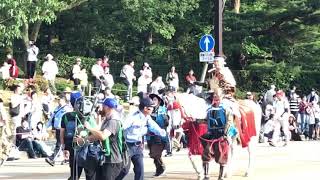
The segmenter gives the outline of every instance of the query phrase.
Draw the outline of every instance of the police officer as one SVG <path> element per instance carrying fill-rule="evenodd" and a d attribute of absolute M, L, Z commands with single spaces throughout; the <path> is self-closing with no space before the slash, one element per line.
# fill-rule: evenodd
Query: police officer
<path fill-rule="evenodd" d="M 157 135 L 164 137 L 166 136 L 166 131 L 160 128 L 156 122 L 150 116 L 153 111 L 155 104 L 149 97 L 145 97 L 140 100 L 139 110 L 128 117 L 123 123 L 123 128 L 125 132 L 125 137 L 128 147 L 131 160 L 134 166 L 133 170 L 135 174 L 134 180 L 144 180 L 144 171 L 143 152 L 143 148 L 144 144 L 143 140 L 148 131 L 152 132 Z M 124 168 L 121 173 L 117 179 L 121 179 L 125 177 L 129 172 L 130 166 Z"/>

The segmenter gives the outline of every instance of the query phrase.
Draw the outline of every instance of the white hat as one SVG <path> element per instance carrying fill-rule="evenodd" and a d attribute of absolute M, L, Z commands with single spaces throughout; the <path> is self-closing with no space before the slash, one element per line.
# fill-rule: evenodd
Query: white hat
<path fill-rule="evenodd" d="M 218 56 L 214 58 L 214 61 L 217 61 L 221 63 L 222 64 L 226 64 L 225 59 L 225 58 Z"/>
<path fill-rule="evenodd" d="M 144 62 L 144 66 L 147 67 L 149 67 L 149 64 L 146 62 Z"/>
<path fill-rule="evenodd" d="M 50 54 L 47 54 L 45 58 L 48 60 L 52 60 L 53 58 L 54 57 Z"/>
<path fill-rule="evenodd" d="M 12 57 L 12 55 L 11 54 L 7 54 L 6 58 L 7 56 L 7 59 L 11 59 Z"/>

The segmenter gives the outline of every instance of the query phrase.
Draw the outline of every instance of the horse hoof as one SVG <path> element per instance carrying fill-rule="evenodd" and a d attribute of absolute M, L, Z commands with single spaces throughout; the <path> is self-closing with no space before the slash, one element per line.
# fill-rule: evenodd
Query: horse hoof
<path fill-rule="evenodd" d="M 249 172 L 246 172 L 244 176 L 245 177 L 249 177 Z"/>
<path fill-rule="evenodd" d="M 198 180 L 203 180 L 204 179 L 204 175 L 202 174 L 198 174 Z"/>
<path fill-rule="evenodd" d="M 230 177 L 229 176 L 229 174 L 225 173 L 223 177 L 226 178 Z"/>

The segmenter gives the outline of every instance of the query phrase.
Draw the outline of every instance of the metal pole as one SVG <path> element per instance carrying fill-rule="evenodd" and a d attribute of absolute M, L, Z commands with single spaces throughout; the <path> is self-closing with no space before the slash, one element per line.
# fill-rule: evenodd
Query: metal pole
<path fill-rule="evenodd" d="M 223 34 L 223 8 L 224 4 L 223 0 L 214 0 L 214 37 L 216 42 L 215 45 L 215 56 L 222 57 L 224 56 L 223 49 L 223 42 L 222 44 L 223 38 L 222 40 Z"/>
<path fill-rule="evenodd" d="M 208 68 L 208 63 L 204 63 L 202 72 L 200 82 L 202 82 L 202 84 L 205 80 L 206 73 Z"/>

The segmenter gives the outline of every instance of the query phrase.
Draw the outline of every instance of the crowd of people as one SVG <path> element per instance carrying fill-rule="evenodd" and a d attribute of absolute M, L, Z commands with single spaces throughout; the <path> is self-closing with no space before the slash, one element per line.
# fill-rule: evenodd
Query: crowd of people
<path fill-rule="evenodd" d="M 173 65 L 167 74 L 164 83 L 161 76 L 153 77 L 151 65 L 144 62 L 137 79 L 134 67 L 134 61 L 130 60 L 122 69 L 119 76 L 128 89 L 125 99 L 137 108 L 123 116 L 124 110 L 116 96 L 112 94 L 112 89 L 115 82 L 110 71 L 109 57 L 105 56 L 97 59 L 91 70 L 93 78 L 94 95 L 99 101 L 86 101 L 84 91 L 89 82 L 86 69 L 81 67 L 81 58 L 75 59 L 70 78 L 74 83 L 73 90 L 67 87 L 64 92 L 57 94 L 55 86 L 55 78 L 58 73 L 58 67 L 52 54 L 48 54 L 42 68 L 43 78 L 48 81 L 49 87 L 42 92 L 38 92 L 33 85 L 15 84 L 11 88 L 13 92 L 9 104 L 9 113 L 16 132 L 16 146 L 21 151 L 26 151 L 30 158 L 46 157 L 45 161 L 54 167 L 58 156 L 63 153 L 65 158 L 69 160 L 70 172 L 70 180 L 77 179 L 84 169 L 86 179 L 123 179 L 128 173 L 132 161 L 135 180 L 144 180 L 144 171 L 143 154 L 145 141 L 150 152 L 150 156 L 154 161 L 156 177 L 161 176 L 165 173 L 165 165 L 162 159 L 163 150 L 166 152 L 166 158 L 172 156 L 174 150 L 179 151 L 186 143 L 188 139 L 182 127 L 184 120 L 182 116 L 181 106 L 175 97 L 180 83 L 178 74 Z M 264 113 L 262 122 L 263 126 L 262 135 L 267 138 L 271 146 L 278 146 L 280 136 L 284 136 L 285 146 L 291 140 L 301 140 L 300 135 L 305 135 L 306 139 L 315 140 L 319 139 L 320 118 L 319 97 L 314 88 L 308 96 L 299 96 L 294 88 L 287 93 L 272 85 L 270 90 L 256 100 L 251 92 L 247 92 L 247 98 L 260 104 Z M 104 154 L 104 158 L 99 165 L 88 167 L 79 160 L 77 155 L 85 143 L 96 147 L 101 141 Z M 32 41 L 28 49 L 27 74 L 28 79 L 34 79 L 35 67 L 39 50 Z M 16 64 L 12 56 L 8 55 L 8 59 L 0 69 L 3 78 L 17 77 Z M 187 88 L 185 92 L 197 94 L 196 78 L 192 69 L 184 78 Z M 56 142 L 53 152 L 45 143 L 52 129 Z M 5 121 L 9 121 L 0 98 L 0 124 L 3 128 Z M 132 94 L 133 81 L 137 81 L 138 98 L 136 102 Z M 94 102 L 99 102 L 97 106 Z"/>
<path fill-rule="evenodd" d="M 276 90 L 276 86 L 271 85 L 270 89 L 262 96 L 256 100 L 261 106 L 264 111 L 264 114 L 262 122 L 263 126 L 262 130 L 264 134 L 268 139 L 270 141 L 270 145 L 275 146 L 277 141 L 279 137 L 283 135 L 286 142 L 290 140 L 298 141 L 302 140 L 301 136 L 308 140 L 319 140 L 319 131 L 320 125 L 319 121 L 320 117 L 319 96 L 313 88 L 310 93 L 311 94 L 299 96 L 296 91 L 296 87 L 294 87 L 286 93 L 282 90 Z M 253 98 L 252 94 L 249 92 L 247 95 L 248 97 Z"/>

